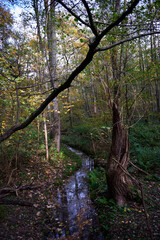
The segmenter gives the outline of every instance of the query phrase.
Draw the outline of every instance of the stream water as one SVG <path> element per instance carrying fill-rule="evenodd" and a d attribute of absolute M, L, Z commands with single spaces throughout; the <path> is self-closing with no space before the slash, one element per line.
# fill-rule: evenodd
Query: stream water
<path fill-rule="evenodd" d="M 91 200 L 90 201 L 89 194 L 88 184 L 87 180 L 89 172 L 94 168 L 94 160 L 87 156 L 81 152 L 69 147 L 71 151 L 72 151 L 79 155 L 82 159 L 82 167 L 73 175 L 67 180 L 65 184 L 61 189 L 59 187 L 57 190 L 54 201 L 56 202 L 56 209 L 54 213 L 55 218 L 52 236 L 52 239 L 73 239 L 78 240 L 76 239 L 87 240 L 104 240 L 104 238 L 98 230 L 98 222 L 97 215 Z"/>

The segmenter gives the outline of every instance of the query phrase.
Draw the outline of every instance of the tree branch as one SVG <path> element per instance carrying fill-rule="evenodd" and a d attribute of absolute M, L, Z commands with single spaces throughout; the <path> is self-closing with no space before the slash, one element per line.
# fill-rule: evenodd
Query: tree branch
<path fill-rule="evenodd" d="M 112 28 L 116 26 L 124 20 L 126 16 L 130 14 L 139 2 L 141 0 L 135 0 L 128 9 L 124 12 L 123 13 L 118 19 L 111 23 L 108 27 L 103 30 L 99 37 L 102 39 L 104 35 L 106 35 Z"/>
<path fill-rule="evenodd" d="M 82 17 L 80 17 L 75 13 L 71 10 L 73 9 L 71 9 L 68 7 L 67 7 L 65 3 L 62 2 L 64 1 L 59 0 L 55 0 L 62 5 L 70 14 L 71 12 L 71 15 L 78 19 L 81 23 L 89 27 L 90 28 L 92 27 L 82 19 L 80 18 Z"/>
<path fill-rule="evenodd" d="M 26 127 L 41 113 L 53 99 L 57 97 L 59 93 L 70 87 L 71 84 L 75 77 L 86 68 L 86 67 L 92 60 L 94 55 L 97 51 L 96 49 L 101 40 L 104 36 L 107 33 L 114 27 L 118 25 L 121 21 L 123 21 L 125 17 L 131 13 L 136 6 L 138 4 L 139 0 L 135 0 L 132 4 L 128 9 L 128 10 L 123 13 L 118 19 L 111 24 L 97 36 L 95 38 L 89 47 L 89 50 L 85 58 L 80 64 L 70 75 L 66 81 L 60 86 L 52 92 L 40 106 L 37 110 L 32 113 L 24 122 L 11 127 L 7 132 L 0 136 L 0 143 L 11 136 L 13 133 Z M 69 8 L 60 0 L 55 0 L 58 2 L 63 6 L 74 16 L 85 25 L 90 27 L 91 26 L 87 24 L 80 18 Z M 105 49 L 108 50 L 109 48 Z"/>
<path fill-rule="evenodd" d="M 71 84 L 74 79 L 92 60 L 94 55 L 94 50 L 93 52 L 90 48 L 89 50 L 86 57 L 78 67 L 73 71 L 65 82 L 51 93 L 46 99 L 40 106 L 37 110 L 32 113 L 23 123 L 19 124 L 16 125 L 12 127 L 4 134 L 0 136 L 0 143 L 8 138 L 15 132 L 19 130 L 23 129 L 29 125 L 46 107 L 53 99 L 57 97 L 59 93 L 70 87 Z M 96 44 L 95 48 L 97 46 Z"/>
<path fill-rule="evenodd" d="M 17 196 L 18 191 L 29 190 L 37 189 L 43 187 L 43 184 L 35 185 L 29 184 L 31 185 L 26 185 L 12 188 L 8 187 L 7 187 L 0 189 L 0 199 L 4 197 L 4 194 L 16 194 Z"/>
<path fill-rule="evenodd" d="M 109 50 L 110 49 L 114 47 L 122 44 L 126 42 L 128 42 L 135 39 L 150 35 L 156 34 L 160 34 L 160 31 L 156 31 L 158 32 L 154 32 L 146 33 L 138 35 L 125 39 L 124 39 L 120 41 L 110 45 L 106 47 L 98 48 L 95 50 L 96 52 Z"/>
<path fill-rule="evenodd" d="M 138 167 L 129 160 L 128 160 L 131 165 L 138 170 L 149 176 L 153 176 L 152 175 Z"/>
<path fill-rule="evenodd" d="M 120 27 L 127 27 L 131 28 L 132 27 L 147 26 L 151 23 L 149 22 L 144 22 L 146 23 L 131 24 L 133 23 L 129 24 L 120 24 Z M 109 23 L 107 23 L 98 21 L 94 21 L 94 23 L 98 24 L 107 25 L 108 27 Z M 152 21 L 158 25 L 160 25 L 160 24 L 157 23 L 157 21 Z"/>
<path fill-rule="evenodd" d="M 21 86 L 23 87 L 19 86 L 18 87 L 17 89 L 22 89 L 23 90 L 24 89 L 36 87 L 39 87 L 51 81 L 49 80 L 47 81 L 46 81 L 40 84 L 36 84 L 28 86 Z"/>
<path fill-rule="evenodd" d="M 82 0 L 83 3 L 86 9 L 88 16 L 89 17 L 90 27 L 92 31 L 95 36 L 98 36 L 98 33 L 96 27 L 95 28 L 94 24 L 91 12 L 87 3 L 85 0 Z"/>

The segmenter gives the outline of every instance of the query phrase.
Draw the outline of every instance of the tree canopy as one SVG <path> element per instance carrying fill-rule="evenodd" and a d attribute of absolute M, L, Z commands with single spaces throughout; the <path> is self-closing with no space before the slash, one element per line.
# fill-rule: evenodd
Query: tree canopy
<path fill-rule="evenodd" d="M 72 16 L 74 19 L 74 23 L 80 31 L 88 31 L 87 35 L 93 35 L 93 37 L 91 36 L 88 41 L 80 37 L 80 42 L 84 42 L 88 45 L 88 49 L 85 55 L 72 72 L 70 72 L 68 77 L 63 77 L 64 79 L 61 85 L 51 92 L 51 93 L 41 105 L 24 121 L 13 126 L 3 134 L 1 135 L 0 140 L 2 141 L 6 139 L 14 133 L 14 132 L 24 128 L 30 124 L 46 107 L 49 103 L 63 91 L 68 88 L 69 88 L 72 82 L 86 67 L 93 59 L 94 55 L 99 52 L 108 50 L 113 48 L 113 47 L 121 45 L 127 42 L 147 36 L 151 36 L 159 33 L 158 23 L 154 24 L 158 17 L 156 10 L 157 1 L 152 3 L 153 4 L 148 5 L 144 2 L 145 5 L 139 4 L 140 1 L 136 0 L 131 3 L 119 3 L 118 11 L 113 11 L 116 5 L 104 2 L 103 6 L 99 6 L 99 2 L 92 3 L 85 1 L 77 1 L 76 5 L 71 2 L 59 1 L 55 1 L 58 3 L 59 11 L 62 12 L 64 8 L 67 12 L 64 12 L 65 16 L 65 20 L 69 20 Z M 104 9 L 107 11 L 107 14 L 102 16 L 99 13 L 101 7 L 105 8 L 106 4 L 108 5 L 108 9 Z M 146 27 L 146 21 L 150 22 L 149 23 L 150 27 Z M 109 13 L 112 9 L 111 15 Z M 115 30 L 116 32 L 116 38 L 115 35 Z M 7 24 L 7 20 L 5 24 Z M 150 26 L 152 25 L 155 27 Z"/>

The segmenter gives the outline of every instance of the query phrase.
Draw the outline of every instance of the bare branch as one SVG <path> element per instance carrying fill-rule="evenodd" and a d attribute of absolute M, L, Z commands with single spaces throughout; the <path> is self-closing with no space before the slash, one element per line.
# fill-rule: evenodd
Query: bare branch
<path fill-rule="evenodd" d="M 101 51 L 105 51 L 115 47 L 116 46 L 120 45 L 126 42 L 128 42 L 135 39 L 150 35 L 156 34 L 160 34 L 160 32 L 158 31 L 156 32 L 154 32 L 146 33 L 138 35 L 125 39 L 124 39 L 120 41 L 110 45 L 106 47 L 100 48 L 98 48 L 94 51 L 98 52 Z"/>
<path fill-rule="evenodd" d="M 134 164 L 129 160 L 129 162 L 132 166 L 145 174 L 149 176 L 153 176 L 152 175 L 145 171 L 140 168 Z"/>
<path fill-rule="evenodd" d="M 95 28 L 94 24 L 91 12 L 87 3 L 85 0 L 82 0 L 83 3 L 85 7 L 88 14 L 90 25 L 90 27 L 92 31 L 95 36 L 98 36 L 98 33 L 96 27 Z"/>
<path fill-rule="evenodd" d="M 123 13 L 118 19 L 111 23 L 108 27 L 103 30 L 99 37 L 100 37 L 101 40 L 113 27 L 120 25 L 118 24 L 121 23 L 125 18 L 125 17 L 131 13 L 132 13 L 133 9 L 136 7 L 140 0 L 135 0 L 128 9 L 124 12 Z"/>
<path fill-rule="evenodd" d="M 70 87 L 71 84 L 74 79 L 92 60 L 94 55 L 94 50 L 93 52 L 90 48 L 86 57 L 78 67 L 73 71 L 65 82 L 51 93 L 46 99 L 40 106 L 37 110 L 32 113 L 22 124 L 18 124 L 12 127 L 4 134 L 0 136 L 0 143 L 11 136 L 13 133 L 19 130 L 23 129 L 29 125 L 39 114 L 43 112 L 43 111 L 50 102 L 57 97 L 59 93 Z"/>
<path fill-rule="evenodd" d="M 72 9 L 67 6 L 65 6 L 67 5 L 62 2 L 64 1 L 59 0 L 55 0 L 62 5 L 68 12 L 72 14 L 72 16 L 73 16 L 78 19 L 81 23 L 89 27 L 90 28 L 92 27 L 87 23 L 79 16 L 75 13 L 74 14 L 74 10 L 73 12 Z"/>
<path fill-rule="evenodd" d="M 51 81 L 49 80 L 47 81 L 46 81 L 40 84 L 36 84 L 27 86 L 21 86 L 23 87 L 19 86 L 18 85 L 18 89 L 24 89 L 36 87 L 39 87 Z"/>
<path fill-rule="evenodd" d="M 133 28 L 137 27 L 142 26 L 147 26 L 151 23 L 149 22 L 145 22 L 146 23 L 131 24 L 133 23 L 129 24 L 120 24 L 120 27 L 130 27 L 128 28 L 135 27 Z M 109 26 L 109 23 L 97 21 L 94 21 L 94 23 L 98 24 L 105 25 Z M 159 23 L 156 22 L 158 21 L 152 21 L 158 25 L 156 26 L 160 25 Z"/>

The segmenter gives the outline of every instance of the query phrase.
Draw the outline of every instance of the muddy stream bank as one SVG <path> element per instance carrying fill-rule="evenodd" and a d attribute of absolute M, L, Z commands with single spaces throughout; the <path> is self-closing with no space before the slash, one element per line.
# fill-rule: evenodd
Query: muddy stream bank
<path fill-rule="evenodd" d="M 79 240 L 77 239 L 86 240 L 104 240 L 104 238 L 100 232 L 99 227 L 97 215 L 95 209 L 89 196 L 89 185 L 87 180 L 89 172 L 94 169 L 94 160 L 87 156 L 82 152 L 69 147 L 69 149 L 77 154 L 81 157 L 82 161 L 82 166 L 75 174 L 71 176 L 61 188 L 58 188 L 54 194 L 54 202 L 56 202 L 56 208 L 54 211 L 53 231 L 48 239 L 72 239 Z"/>

